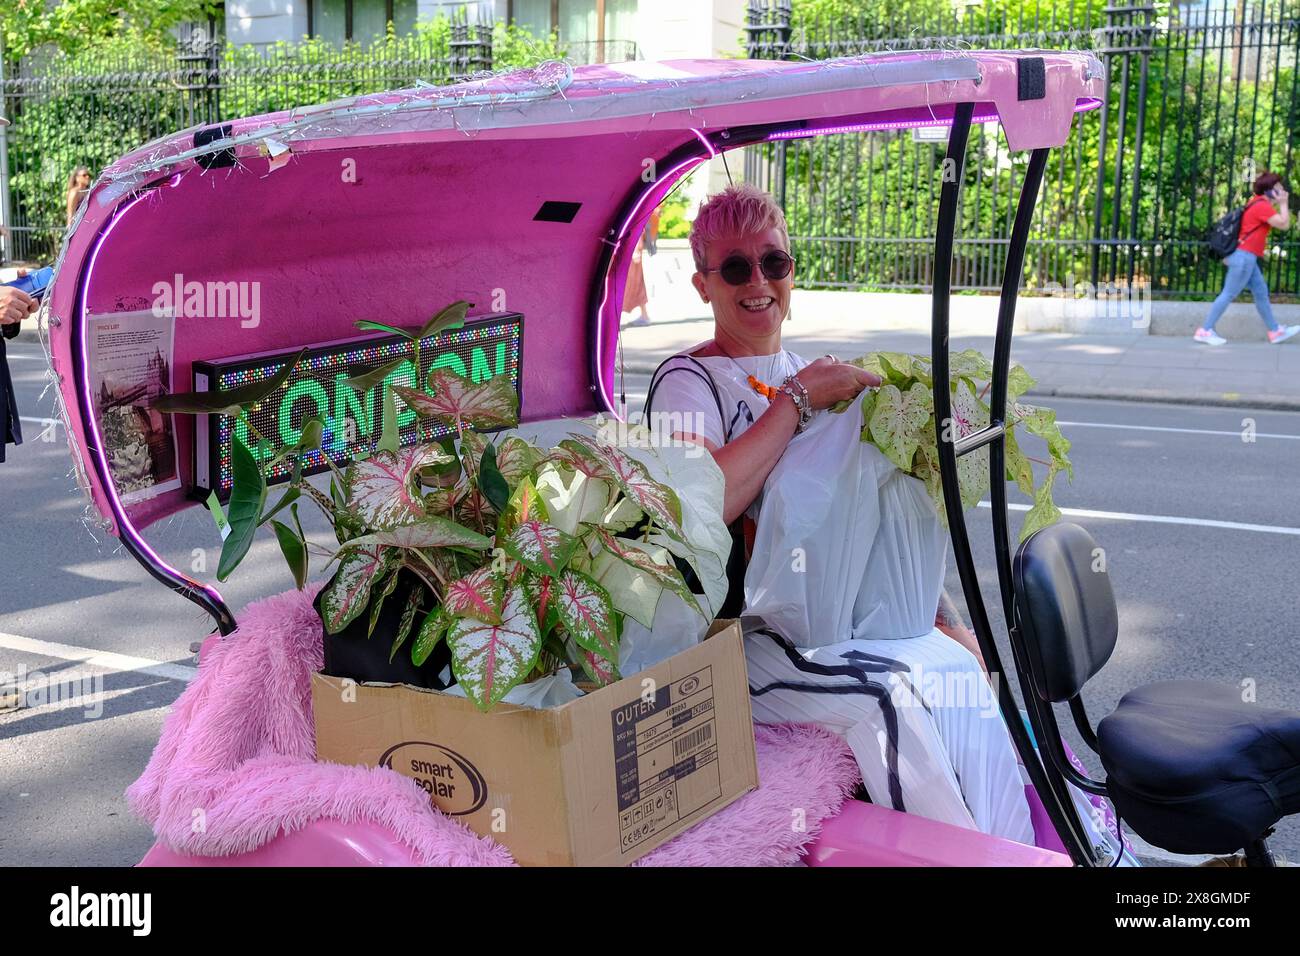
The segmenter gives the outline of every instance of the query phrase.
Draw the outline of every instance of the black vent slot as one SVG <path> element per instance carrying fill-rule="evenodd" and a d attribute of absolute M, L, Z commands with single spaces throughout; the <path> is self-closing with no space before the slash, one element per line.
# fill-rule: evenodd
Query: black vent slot
<path fill-rule="evenodd" d="M 1044 99 L 1046 94 L 1045 85 L 1045 60 L 1041 57 L 1030 57 L 1017 59 L 1018 100 L 1022 101 Z"/>
<path fill-rule="evenodd" d="M 236 164 L 236 155 L 234 149 L 230 147 L 195 157 L 197 164 L 205 169 L 231 167 Z M 194 134 L 194 148 L 201 148 L 221 139 L 230 137 L 233 132 L 233 125 L 228 125 L 210 127 L 199 130 Z"/>
<path fill-rule="evenodd" d="M 576 216 L 582 204 L 577 202 L 551 201 L 545 201 L 534 216 L 534 221 L 564 223 L 571 223 Z"/>

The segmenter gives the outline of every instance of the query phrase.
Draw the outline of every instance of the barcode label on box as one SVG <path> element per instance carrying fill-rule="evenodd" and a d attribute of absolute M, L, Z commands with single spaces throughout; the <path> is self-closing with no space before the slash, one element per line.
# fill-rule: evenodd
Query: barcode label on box
<path fill-rule="evenodd" d="M 721 798 L 721 781 L 717 759 L 716 728 L 711 668 L 706 667 L 616 709 L 611 715 L 614 741 L 621 851 L 629 852 L 665 828 Z"/>

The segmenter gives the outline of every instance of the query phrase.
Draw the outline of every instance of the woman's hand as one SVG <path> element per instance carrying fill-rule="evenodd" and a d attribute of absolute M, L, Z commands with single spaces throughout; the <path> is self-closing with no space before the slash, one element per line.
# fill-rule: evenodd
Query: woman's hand
<path fill-rule="evenodd" d="M 813 410 L 827 409 L 840 402 L 853 400 L 864 388 L 880 386 L 882 380 L 876 375 L 827 355 L 818 359 L 799 371 L 796 376 L 806 390 Z"/>

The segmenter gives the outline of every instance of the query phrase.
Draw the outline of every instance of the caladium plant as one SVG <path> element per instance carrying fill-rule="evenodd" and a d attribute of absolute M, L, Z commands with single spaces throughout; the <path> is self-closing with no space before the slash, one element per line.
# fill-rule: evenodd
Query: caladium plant
<path fill-rule="evenodd" d="M 942 520 L 946 523 L 937 447 L 941 427 L 949 429 L 948 438 L 959 439 L 988 426 L 992 414 L 986 399 L 992 374 L 992 361 L 975 349 L 952 354 L 950 364 L 952 421 L 941 426 L 935 421 L 931 360 L 929 356 L 892 352 L 875 352 L 851 361 L 883 379 L 880 388 L 865 391 L 861 399 L 863 418 L 862 440 L 875 444 L 899 469 L 924 481 Z M 1009 368 L 1005 452 L 1006 477 L 1035 502 L 1025 516 L 1021 531 L 1021 540 L 1062 517 L 1052 495 L 1055 480 L 1062 471 L 1073 478 L 1069 440 L 1062 435 L 1053 410 L 1018 401 L 1036 382 L 1016 363 Z M 988 446 L 957 459 L 958 481 L 963 508 L 975 507 L 990 488 Z M 1020 447 L 1017 430 L 1044 440 L 1048 456 L 1045 460 L 1027 456 Z M 1040 481 L 1032 464 L 1044 465 L 1046 472 Z M 839 412 L 848 407 L 847 401 L 836 408 Z"/>
<path fill-rule="evenodd" d="M 333 526 L 338 545 L 329 555 L 338 568 L 321 592 L 320 608 L 325 630 L 334 635 L 360 619 L 372 636 L 386 600 L 402 593 L 399 623 L 390 638 L 389 658 L 404 652 L 420 667 L 445 640 L 457 684 L 484 711 L 521 683 L 574 667 L 598 687 L 617 680 L 621 634 L 627 616 L 650 628 L 660 595 L 671 590 L 704 617 L 705 613 L 676 562 L 690 566 L 703 581 L 704 552 L 695 550 L 685 531 L 681 504 L 672 488 L 653 478 L 633 448 L 578 432 L 546 450 L 517 437 L 496 438 L 483 432 L 518 425 L 518 401 L 510 381 L 502 375 L 476 382 L 445 368 L 433 369 L 421 388 L 387 383 L 387 366 L 348 380 L 363 396 L 382 388 L 383 427 L 369 454 L 333 470 L 328 495 L 302 477 L 303 459 L 321 446 L 326 423 L 308 420 L 297 446 L 275 449 L 251 429 L 259 454 L 237 443 L 230 513 L 236 544 L 221 560 L 222 578 L 240 562 L 259 527 L 270 521 L 300 588 L 305 584 L 309 548 L 296 517 L 299 500 L 313 500 Z M 175 410 L 247 413 L 288 375 L 287 371 L 264 388 L 225 394 L 171 397 Z M 399 446 L 396 418 L 403 408 L 450 428 L 453 434 L 440 441 Z M 467 306 L 458 302 L 435 315 L 419 332 L 366 322 L 357 325 L 413 338 L 462 325 Z M 279 502 L 266 511 L 266 467 L 291 457 L 293 478 Z M 395 587 L 399 573 L 412 575 L 419 585 L 405 594 Z M 294 527 L 270 519 L 287 506 L 293 511 Z"/>

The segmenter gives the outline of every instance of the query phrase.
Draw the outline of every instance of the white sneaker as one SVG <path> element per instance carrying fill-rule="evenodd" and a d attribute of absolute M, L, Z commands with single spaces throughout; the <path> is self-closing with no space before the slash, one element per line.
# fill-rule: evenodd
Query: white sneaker
<path fill-rule="evenodd" d="M 1198 328 L 1193 337 L 1195 342 L 1215 346 L 1220 346 L 1226 344 L 1227 340 L 1217 334 L 1212 329 Z"/>
<path fill-rule="evenodd" d="M 1300 333 L 1300 325 L 1292 325 L 1288 326 L 1281 326 L 1275 331 L 1268 333 L 1268 339 L 1271 344 L 1279 344 L 1291 338 Z"/>

